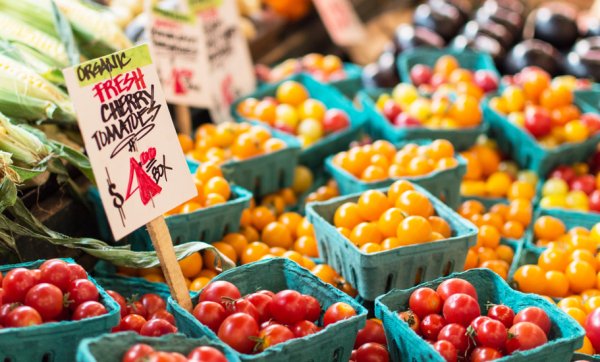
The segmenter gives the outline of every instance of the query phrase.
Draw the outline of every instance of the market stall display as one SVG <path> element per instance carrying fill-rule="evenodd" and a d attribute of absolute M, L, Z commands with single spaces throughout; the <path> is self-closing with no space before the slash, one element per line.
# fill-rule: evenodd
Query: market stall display
<path fill-rule="evenodd" d="M 319 14 L 309 1 L 255 0 L 191 3 L 198 16 L 178 17 L 181 1 L 167 0 L 152 4 L 173 21 L 195 25 L 209 52 L 210 74 L 222 72 L 221 57 L 234 64 L 237 45 L 227 39 L 244 32 L 253 54 L 269 53 L 254 70 L 259 81 L 254 91 L 238 91 L 233 84 L 246 76 L 239 67 L 217 82 L 210 78 L 200 86 L 214 102 L 207 110 L 191 110 L 189 123 L 177 122 L 172 144 L 186 156 L 181 168 L 195 185 L 196 196 L 163 213 L 166 230 L 142 227 L 115 241 L 98 191 L 109 186 L 114 208 L 145 189 L 144 178 L 130 177 L 128 191 L 119 198 L 110 178 L 94 177 L 79 126 L 85 128 L 76 90 L 68 94 L 62 70 L 97 58 L 103 68 L 82 70 L 79 83 L 129 65 L 114 55 L 159 30 L 146 22 L 146 9 L 140 0 L 88 1 L 84 0 L 0 1 L 0 261 L 0 356 L 7 361 L 280 361 L 382 362 L 412 360 L 448 361 L 600 361 L 600 155 L 599 18 L 585 1 L 542 3 L 518 0 L 428 0 L 409 8 L 397 19 L 387 2 L 350 1 L 364 22 L 378 11 L 377 24 L 364 24 L 370 37 L 374 27 L 393 38 L 374 64 L 359 64 L 358 53 L 374 53 L 375 38 L 344 48 L 322 44 L 311 27 L 343 13 Z M 163 96 L 151 89 L 152 102 L 123 98 L 111 103 L 114 127 L 106 125 L 107 144 L 128 135 L 135 122 L 145 122 Z M 81 234 L 60 233 L 46 226 L 44 200 L 65 200 L 82 205 Z M 176 48 L 170 71 L 160 76 L 164 86 L 172 80 L 180 92 L 193 85 Z M 159 171 L 132 156 L 130 164 L 154 182 L 171 177 L 168 159 Z M 241 11 L 239 29 L 220 22 L 224 3 Z M 113 75 L 103 92 L 116 98 L 127 81 Z M 122 144 L 133 156 L 144 136 L 141 132 Z M 175 256 L 164 260 L 164 242 L 171 237 Z M 154 196 L 147 194 L 146 208 L 156 208 Z M 66 215 L 61 224 L 78 224 Z M 191 309 L 180 296 L 191 298 Z M 150 215 L 142 206 L 135 213 Z M 223 37 L 207 36 L 222 31 Z"/>

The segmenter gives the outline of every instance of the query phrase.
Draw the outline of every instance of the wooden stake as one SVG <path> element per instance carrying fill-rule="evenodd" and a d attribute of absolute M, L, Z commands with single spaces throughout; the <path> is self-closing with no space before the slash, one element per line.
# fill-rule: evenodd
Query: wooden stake
<path fill-rule="evenodd" d="M 182 133 L 188 135 L 192 135 L 192 124 L 191 111 L 189 107 L 184 105 L 175 105 L 175 114 L 176 118 L 175 122 L 178 133 Z"/>
<path fill-rule="evenodd" d="M 146 226 L 157 254 L 162 270 L 170 289 L 171 294 L 180 306 L 190 312 L 192 311 L 192 302 L 186 285 L 185 280 L 175 254 L 171 237 L 166 223 L 163 216 L 160 216 L 146 224 Z"/>

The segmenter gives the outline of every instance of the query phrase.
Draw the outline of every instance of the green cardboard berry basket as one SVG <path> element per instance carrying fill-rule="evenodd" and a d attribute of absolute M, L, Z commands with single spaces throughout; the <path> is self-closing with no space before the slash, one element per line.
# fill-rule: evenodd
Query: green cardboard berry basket
<path fill-rule="evenodd" d="M 99 293 L 99 300 L 106 308 L 108 314 L 76 321 L 66 321 L 47 323 L 30 327 L 0 329 L 0 360 L 14 362 L 36 362 L 57 361 L 64 362 L 75 361 L 78 344 L 84 338 L 98 336 L 110 332 L 113 327 L 119 324 L 120 318 L 120 311 L 119 306 L 94 279 L 88 276 L 89 280 L 93 282 Z M 22 267 L 27 269 L 38 268 L 45 260 L 39 260 L 32 262 L 0 266 L 0 272 L 4 274 L 13 269 Z M 74 263 L 73 259 L 62 259 L 68 263 Z"/>
<path fill-rule="evenodd" d="M 549 334 L 548 343 L 533 349 L 525 351 L 518 351 L 510 355 L 499 358 L 498 362 L 569 361 L 575 350 L 581 347 L 585 333 L 582 327 L 574 320 L 561 311 L 557 306 L 542 298 L 533 294 L 525 294 L 511 289 L 505 281 L 492 271 L 485 269 L 473 269 L 468 271 L 454 274 L 404 290 L 396 289 L 376 299 L 376 316 L 382 320 L 384 326 L 392 361 L 429 361 L 444 362 L 442 356 L 435 351 L 431 345 L 411 330 L 406 323 L 398 317 L 397 312 L 407 310 L 410 296 L 414 290 L 420 287 L 429 287 L 435 289 L 443 281 L 450 278 L 458 278 L 466 280 L 473 284 L 478 294 L 478 301 L 483 314 L 485 314 L 485 305 L 489 303 L 508 305 L 516 312 L 530 306 L 536 306 L 543 309 L 551 319 L 552 324 Z"/>
<path fill-rule="evenodd" d="M 416 49 L 404 52 L 398 56 L 397 66 L 402 82 L 407 83 L 412 83 L 410 72 L 415 65 L 422 64 L 433 68 L 438 59 L 443 56 L 448 55 L 453 56 L 458 61 L 460 68 L 466 69 L 474 71 L 479 70 L 487 70 L 496 75 L 498 82 L 500 82 L 501 76 L 497 69 L 491 56 L 486 53 L 482 53 L 466 49 L 458 51 L 450 48 L 446 49 L 416 48 Z"/>
<path fill-rule="evenodd" d="M 468 249 L 475 244 L 478 230 L 473 224 L 464 219 L 422 187 L 414 184 L 414 189 L 425 195 L 433 204 L 437 214 L 448 222 L 452 230 L 452 236 L 448 239 L 422 244 L 405 246 L 385 251 L 369 254 L 364 253 L 339 232 L 332 223 L 337 208 L 347 202 L 356 202 L 361 194 L 355 194 L 336 198 L 323 202 L 310 203 L 307 207 L 307 216 L 314 226 L 318 242 L 319 254 L 325 263 L 329 264 L 357 289 L 359 295 L 366 300 L 372 300 L 394 288 L 405 288 L 463 269 Z"/>
<path fill-rule="evenodd" d="M 229 160 L 222 164 L 221 168 L 224 176 L 228 181 L 253 193 L 255 197 L 258 197 L 275 192 L 281 189 L 292 185 L 296 166 L 298 163 L 298 156 L 300 152 L 300 144 L 296 138 L 285 133 L 270 129 L 272 136 L 282 140 L 287 144 L 287 147 L 272 153 L 261 155 L 243 160 Z M 201 163 L 188 158 L 187 162 L 193 174 Z"/>
<path fill-rule="evenodd" d="M 222 352 L 229 362 L 237 362 L 239 360 L 233 351 L 226 345 L 217 341 L 212 341 L 206 338 L 189 338 L 184 335 L 179 333 L 166 335 L 161 337 L 145 337 L 133 332 L 122 332 L 94 338 L 86 338 L 81 342 L 77 351 L 77 362 L 114 362 L 121 361 L 124 355 L 130 347 L 136 344 L 141 343 L 149 345 L 158 351 L 178 352 L 186 355 L 197 347 L 204 346 L 214 347 Z"/>
<path fill-rule="evenodd" d="M 358 93 L 357 98 L 368 118 L 366 127 L 369 134 L 376 139 L 385 139 L 393 143 L 411 140 L 424 139 L 447 139 L 453 144 L 457 151 L 462 151 L 467 149 L 475 144 L 479 136 L 486 133 L 488 126 L 484 118 L 480 125 L 476 127 L 453 129 L 435 129 L 422 127 L 406 128 L 397 127 L 390 123 L 376 107 L 375 103 L 380 95 L 386 93 L 391 95 L 392 89 L 372 89 L 368 90 L 363 90 Z"/>
<path fill-rule="evenodd" d="M 209 242 L 219 241 L 224 234 L 238 230 L 242 211 L 249 207 L 252 194 L 241 186 L 231 185 L 231 198 L 226 203 L 197 210 L 187 214 L 170 215 L 165 218 L 168 227 L 174 244 L 175 245 L 194 240 Z M 97 188 L 93 187 L 88 190 L 87 196 L 94 206 L 95 213 L 101 236 L 105 240 L 113 240 L 108 223 Z M 131 244 L 132 251 L 143 251 L 154 250 L 150 237 L 145 227 L 141 227 L 129 235 L 126 240 Z"/>
<path fill-rule="evenodd" d="M 441 199 L 449 206 L 454 209 L 458 207 L 461 199 L 460 194 L 460 184 L 466 172 L 467 163 L 465 159 L 457 153 L 455 157 L 458 161 L 458 166 L 451 168 L 432 172 L 426 175 L 413 177 L 391 178 L 382 181 L 368 182 L 363 181 L 333 163 L 333 156 L 328 157 L 325 162 L 326 169 L 337 182 L 341 195 L 346 195 L 365 191 L 370 189 L 374 189 L 388 187 L 399 179 L 407 180 L 423 187 L 437 197 Z M 422 145 L 430 144 L 432 140 L 416 140 L 415 143 Z"/>
<path fill-rule="evenodd" d="M 346 149 L 351 142 L 358 139 L 366 122 L 366 117 L 353 106 L 352 102 L 332 86 L 318 82 L 313 78 L 305 74 L 297 74 L 285 80 L 276 83 L 270 84 L 249 95 L 239 99 L 234 102 L 231 107 L 231 111 L 234 117 L 238 122 L 247 121 L 268 127 L 272 130 L 273 128 L 258 121 L 245 118 L 238 113 L 237 109 L 239 104 L 248 98 L 252 98 L 261 99 L 268 96 L 274 96 L 279 85 L 288 80 L 293 80 L 298 82 L 305 86 L 310 95 L 324 104 L 328 109 L 333 108 L 341 109 L 348 114 L 350 121 L 350 126 L 345 129 L 326 136 L 301 151 L 299 155 L 299 163 L 314 169 L 321 166 L 325 157 L 332 154 Z"/>
<path fill-rule="evenodd" d="M 600 139 L 600 132 L 585 141 L 578 143 L 565 143 L 553 148 L 545 148 L 540 145 L 534 137 L 530 135 L 527 131 L 508 121 L 507 117 L 497 112 L 490 107 L 489 102 L 492 96 L 488 96 L 484 102 L 484 118 L 489 123 L 491 136 L 497 140 L 500 149 L 514 160 L 523 168 L 531 169 L 541 175 L 546 175 L 556 167 L 562 164 L 569 164 L 582 161 L 586 161 L 590 155 L 594 152 Z M 583 112 L 593 112 L 598 113 L 598 110 L 590 107 L 580 96 L 579 91 L 575 91 L 575 103 Z"/>
<path fill-rule="evenodd" d="M 330 325 L 315 334 L 300 338 L 296 338 L 269 348 L 262 352 L 254 355 L 237 353 L 241 361 L 267 361 L 271 362 L 288 361 L 307 362 L 312 361 L 335 362 L 347 362 L 350 357 L 358 330 L 362 328 L 366 320 L 367 310 L 351 297 L 330 285 L 323 282 L 307 270 L 291 260 L 283 258 L 275 258 L 247 264 L 222 273 L 215 277 L 213 281 L 224 280 L 232 283 L 237 286 L 243 296 L 262 289 L 270 290 L 276 293 L 283 290 L 290 289 L 315 297 L 321 305 L 322 310 L 326 310 L 331 304 L 338 302 L 347 303 L 355 309 L 357 315 Z M 207 337 L 212 340 L 218 339 L 214 332 L 195 319 L 192 315 L 177 304 L 173 299 L 169 298 L 168 310 L 174 314 L 179 331 L 193 337 Z M 192 300 L 194 306 L 198 301 L 197 297 Z"/>

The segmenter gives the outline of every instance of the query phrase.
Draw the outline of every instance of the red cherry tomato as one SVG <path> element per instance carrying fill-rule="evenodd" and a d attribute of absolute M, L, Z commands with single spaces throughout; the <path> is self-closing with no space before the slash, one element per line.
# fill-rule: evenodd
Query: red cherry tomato
<path fill-rule="evenodd" d="M 236 300 L 241 298 L 241 294 L 237 287 L 233 284 L 229 282 L 225 281 L 215 281 L 208 284 L 202 291 L 199 297 L 199 302 L 210 301 L 220 303 L 224 303 L 227 299 L 232 300 Z"/>
<path fill-rule="evenodd" d="M 19 306 L 10 311 L 5 318 L 5 327 L 25 327 L 42 324 L 42 318 L 38 312 L 34 309 L 28 306 Z"/>
<path fill-rule="evenodd" d="M 327 308 L 323 317 L 323 327 L 327 327 L 329 325 L 345 319 L 348 319 L 354 316 L 356 316 L 356 312 L 353 307 L 345 303 L 341 302 L 336 302 Z"/>
<path fill-rule="evenodd" d="M 384 329 L 380 320 L 374 319 L 368 319 L 366 322 L 364 327 L 360 330 L 358 332 L 354 345 L 355 349 L 359 347 L 364 344 L 371 342 L 378 343 L 383 345 L 387 345 L 387 342 Z"/>
<path fill-rule="evenodd" d="M 446 322 L 442 316 L 438 314 L 430 314 L 423 319 L 420 324 L 420 330 L 422 335 L 424 339 L 435 341 L 440 331 L 446 324 Z"/>
<path fill-rule="evenodd" d="M 122 318 L 119 325 L 119 329 L 122 331 L 135 331 L 139 334 L 141 329 L 147 321 L 144 317 L 136 314 L 129 314 Z"/>
<path fill-rule="evenodd" d="M 420 319 L 413 311 L 409 310 L 407 311 L 399 312 L 398 315 L 401 320 L 408 324 L 409 328 L 411 328 L 415 333 L 420 334 Z"/>
<path fill-rule="evenodd" d="M 70 280 L 81 279 L 87 279 L 88 277 L 87 273 L 83 267 L 77 264 L 67 264 L 70 272 Z"/>
<path fill-rule="evenodd" d="M 441 329 L 438 335 L 438 340 L 444 340 L 449 342 L 453 344 L 457 351 L 459 355 L 463 355 L 469 347 L 469 338 L 467 335 L 465 327 L 459 324 L 453 323 L 448 324 Z"/>
<path fill-rule="evenodd" d="M 536 138 L 539 138 L 546 135 L 550 133 L 552 129 L 552 120 L 550 115 L 546 109 L 539 107 L 527 107 L 525 111 L 525 122 L 524 126 L 527 131 Z"/>
<path fill-rule="evenodd" d="M 23 301 L 27 292 L 35 283 L 34 278 L 30 270 L 23 268 L 17 268 L 9 271 L 4 277 L 2 283 L 2 288 L 4 292 L 3 301 L 5 303 L 24 302 Z"/>
<path fill-rule="evenodd" d="M 485 347 L 489 347 L 496 350 L 502 350 L 508 337 L 507 330 L 505 326 L 499 321 L 492 319 L 486 320 L 477 327 L 476 332 L 475 339 L 478 346 Z"/>
<path fill-rule="evenodd" d="M 25 304 L 37 310 L 44 321 L 50 321 L 55 319 L 62 312 L 63 306 L 63 294 L 59 288 L 54 285 L 47 283 L 41 283 L 30 288 L 25 297 Z"/>
<path fill-rule="evenodd" d="M 110 290 L 106 290 L 106 293 L 119 304 L 121 317 L 123 317 L 127 315 L 127 304 L 126 300 L 122 295 L 115 291 Z"/>
<path fill-rule="evenodd" d="M 72 320 L 79 320 L 98 316 L 106 314 L 107 312 L 106 308 L 101 303 L 94 301 L 87 301 L 77 306 L 72 315 Z"/>
<path fill-rule="evenodd" d="M 150 316 L 150 319 L 161 319 L 165 320 L 173 325 L 177 325 L 176 324 L 174 316 L 171 313 L 164 309 L 161 309 L 156 312 Z"/>
<path fill-rule="evenodd" d="M 536 324 L 528 322 L 521 322 L 515 324 L 510 328 L 508 333 L 514 337 L 507 340 L 506 345 L 506 352 L 510 354 L 517 350 L 521 350 L 522 351 L 532 349 L 547 343 L 547 337 L 543 330 Z"/>
<path fill-rule="evenodd" d="M 339 131 L 348 127 L 350 123 L 348 115 L 342 109 L 332 108 L 327 110 L 323 118 L 323 128 L 326 133 L 330 133 Z"/>
<path fill-rule="evenodd" d="M 321 307 L 319 301 L 315 298 L 311 296 L 307 295 L 303 295 L 305 306 L 306 312 L 305 319 L 310 321 L 314 321 L 318 320 L 321 314 Z"/>
<path fill-rule="evenodd" d="M 69 299 L 72 303 L 68 306 L 73 309 L 79 305 L 85 302 L 92 301 L 98 301 L 99 295 L 98 291 L 95 285 L 90 280 L 86 279 L 77 279 L 70 282 L 68 289 Z"/>
<path fill-rule="evenodd" d="M 261 323 L 270 319 L 271 318 L 270 309 L 270 304 L 272 300 L 272 297 L 264 293 L 252 293 L 244 298 L 253 304 L 257 311 L 259 316 L 259 322 Z"/>
<path fill-rule="evenodd" d="M 241 313 L 245 313 L 251 316 L 256 319 L 258 324 L 260 316 L 258 312 L 254 306 L 251 302 L 245 299 L 240 299 L 226 306 L 228 306 L 226 310 L 228 314 Z"/>
<path fill-rule="evenodd" d="M 155 337 L 160 337 L 160 336 L 177 332 L 177 328 L 170 323 L 165 320 L 161 319 L 153 319 L 146 322 L 142 327 L 140 331 L 140 335 L 144 336 Z"/>
<path fill-rule="evenodd" d="M 259 332 L 259 336 L 260 342 L 258 346 L 258 351 L 263 351 L 268 348 L 275 345 L 285 342 L 296 337 L 294 334 L 289 328 L 279 324 L 273 324 L 264 329 Z"/>
<path fill-rule="evenodd" d="M 146 344 L 139 343 L 129 348 L 122 358 L 122 362 L 137 362 L 142 361 L 146 359 L 150 356 L 155 353 L 155 350 L 150 346 Z"/>
<path fill-rule="evenodd" d="M 513 325 L 520 322 L 530 322 L 535 324 L 539 326 L 547 336 L 549 332 L 551 327 L 551 322 L 546 312 L 542 309 L 538 307 L 528 307 L 518 312 L 513 321 Z"/>
<path fill-rule="evenodd" d="M 148 315 L 146 310 L 142 303 L 139 301 L 133 301 L 128 303 L 126 308 L 127 312 L 127 314 L 137 314 L 143 316 L 144 318 L 148 318 Z"/>
<path fill-rule="evenodd" d="M 312 322 L 307 320 L 303 320 L 294 324 L 290 329 L 294 333 L 295 337 L 301 338 L 302 337 L 316 333 L 319 330 L 317 326 Z"/>
<path fill-rule="evenodd" d="M 222 323 L 218 331 L 218 336 L 221 340 L 240 353 L 251 353 L 255 345 L 255 338 L 258 337 L 259 332 L 256 320 L 247 314 L 237 313 L 227 317 Z"/>
<path fill-rule="evenodd" d="M 433 348 L 443 357 L 446 362 L 456 362 L 458 357 L 458 353 L 455 346 L 451 342 L 444 340 L 438 340 L 433 344 Z"/>
<path fill-rule="evenodd" d="M 600 308 L 596 308 L 586 318 L 584 327 L 585 327 L 587 337 L 589 338 L 595 350 L 600 351 Z M 0 316 L 0 323 L 2 320 Z M 0 315 L 2 314 L 0 309 Z"/>
<path fill-rule="evenodd" d="M 304 299 L 303 295 L 296 291 L 292 290 L 284 290 L 277 293 L 273 298 L 270 305 L 270 313 L 275 320 L 281 323 L 290 325 L 305 319 L 306 315 L 306 311 L 304 303 Z"/>
<path fill-rule="evenodd" d="M 215 302 L 209 301 L 205 301 L 197 304 L 192 313 L 195 318 L 200 322 L 210 328 L 213 332 L 217 333 L 222 322 L 227 317 L 227 313 L 224 307 L 220 304 Z"/>
<path fill-rule="evenodd" d="M 356 362 L 389 362 L 389 354 L 387 350 L 383 345 L 376 343 L 371 342 L 363 345 L 356 350 Z"/>
<path fill-rule="evenodd" d="M 67 292 L 70 284 L 71 280 L 73 280 L 71 276 L 72 274 L 68 264 L 65 261 L 57 259 L 48 260 L 41 264 L 39 268 L 41 273 L 40 282 L 43 282 L 55 285 L 59 288 L 64 292 Z M 83 279 L 87 279 L 87 275 L 86 277 Z"/>
<path fill-rule="evenodd" d="M 505 305 L 492 305 L 488 310 L 487 317 L 497 320 L 504 324 L 505 328 L 510 328 L 513 324 L 513 322 L 515 315 L 514 311 L 509 307 Z"/>
<path fill-rule="evenodd" d="M 479 326 L 485 321 L 490 319 L 492 319 L 486 316 L 480 316 L 476 318 L 470 323 L 471 330 L 476 331 Z"/>
<path fill-rule="evenodd" d="M 8 304 L 3 304 L 0 308 L 0 325 L 7 325 L 6 319 L 5 319 L 8 314 L 14 309 L 19 306 L 21 306 L 17 303 L 6 303 Z"/>
<path fill-rule="evenodd" d="M 452 278 L 444 281 L 437 287 L 436 291 L 443 301 L 449 298 L 451 295 L 460 293 L 469 295 L 470 296 L 477 300 L 478 298 L 476 290 L 474 286 L 466 280 L 457 278 Z"/>
<path fill-rule="evenodd" d="M 417 64 L 411 68 L 410 73 L 410 78 L 412 83 L 417 87 L 424 84 L 429 84 L 433 73 L 431 67 L 423 64 Z"/>
<path fill-rule="evenodd" d="M 442 306 L 442 301 L 440 297 L 432 288 L 422 287 L 415 290 L 411 295 L 409 299 L 409 308 L 421 319 L 430 314 L 440 313 Z"/>
<path fill-rule="evenodd" d="M 190 361 L 215 362 L 227 362 L 225 355 L 219 350 L 213 347 L 207 346 L 201 346 L 203 347 L 198 347 L 193 350 L 189 353 L 187 357 Z"/>
<path fill-rule="evenodd" d="M 166 303 L 164 299 L 158 295 L 153 293 L 148 293 L 143 295 L 140 299 L 140 301 L 144 307 L 146 311 L 147 315 L 151 315 L 155 314 L 158 310 L 166 310 Z"/>
<path fill-rule="evenodd" d="M 466 294 L 459 293 L 451 295 L 444 303 L 443 310 L 443 316 L 448 323 L 457 323 L 467 327 L 471 322 L 471 321 L 480 315 L 479 305 L 477 300 Z"/>
<path fill-rule="evenodd" d="M 473 350 L 470 359 L 471 362 L 483 362 L 492 361 L 500 358 L 504 355 L 498 350 L 493 348 L 487 347 L 478 347 Z"/>

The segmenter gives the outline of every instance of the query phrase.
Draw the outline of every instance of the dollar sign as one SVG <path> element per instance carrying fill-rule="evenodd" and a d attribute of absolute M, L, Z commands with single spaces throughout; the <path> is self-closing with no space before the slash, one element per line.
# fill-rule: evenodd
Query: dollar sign
<path fill-rule="evenodd" d="M 123 205 L 124 201 L 124 199 L 121 194 L 116 191 L 116 185 L 113 183 L 109 183 L 108 187 L 109 189 L 109 193 L 113 198 L 113 206 L 116 208 L 121 209 Z"/>

